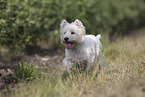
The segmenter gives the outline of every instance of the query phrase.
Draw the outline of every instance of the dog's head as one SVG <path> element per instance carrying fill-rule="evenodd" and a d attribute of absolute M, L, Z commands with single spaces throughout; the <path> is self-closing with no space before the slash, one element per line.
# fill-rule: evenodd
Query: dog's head
<path fill-rule="evenodd" d="M 61 39 L 61 43 L 65 44 L 65 47 L 68 49 L 70 49 L 81 43 L 84 39 L 85 33 L 86 35 L 85 28 L 82 23 L 82 22 L 77 19 L 76 18 L 75 22 L 69 23 L 64 19 L 64 21 L 63 19 L 60 25 L 60 29 Z"/>

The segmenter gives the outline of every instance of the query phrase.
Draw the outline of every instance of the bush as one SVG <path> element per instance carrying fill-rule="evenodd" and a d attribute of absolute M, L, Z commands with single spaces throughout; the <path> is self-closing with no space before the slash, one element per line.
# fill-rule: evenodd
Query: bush
<path fill-rule="evenodd" d="M 126 32 L 131 29 L 137 28 L 142 26 L 145 25 L 145 3 L 141 3 L 137 0 L 121 0 L 123 1 L 117 0 L 73 0 L 69 1 L 63 0 L 30 0 L 32 1 L 26 0 L 1 0 L 0 3 L 0 44 L 5 45 L 11 48 L 18 50 L 25 48 L 28 46 L 36 46 L 38 41 L 44 40 L 48 42 L 50 38 L 54 40 L 57 40 L 54 44 L 58 44 L 58 38 L 54 36 L 54 32 L 59 30 L 59 24 L 64 17 L 67 21 L 71 22 L 75 20 L 77 18 L 81 20 L 86 27 L 87 29 L 87 33 L 92 33 L 96 35 L 96 34 L 101 33 L 107 33 L 111 35 L 119 35 Z"/>

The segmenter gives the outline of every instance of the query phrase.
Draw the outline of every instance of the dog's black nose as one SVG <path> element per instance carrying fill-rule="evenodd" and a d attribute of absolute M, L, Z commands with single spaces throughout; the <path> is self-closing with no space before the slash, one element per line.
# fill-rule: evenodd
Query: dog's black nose
<path fill-rule="evenodd" d="M 67 37 L 65 37 L 64 40 L 67 41 L 70 39 Z"/>

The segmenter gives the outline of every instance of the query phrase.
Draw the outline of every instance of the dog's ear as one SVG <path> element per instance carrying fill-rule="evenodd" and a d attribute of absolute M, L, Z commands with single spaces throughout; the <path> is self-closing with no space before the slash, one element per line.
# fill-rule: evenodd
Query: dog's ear
<path fill-rule="evenodd" d="M 65 27 L 68 23 L 65 19 L 63 19 L 60 25 L 60 29 L 61 28 Z"/>
<path fill-rule="evenodd" d="M 85 28 L 80 20 L 76 19 L 74 23 L 76 25 L 85 29 Z"/>

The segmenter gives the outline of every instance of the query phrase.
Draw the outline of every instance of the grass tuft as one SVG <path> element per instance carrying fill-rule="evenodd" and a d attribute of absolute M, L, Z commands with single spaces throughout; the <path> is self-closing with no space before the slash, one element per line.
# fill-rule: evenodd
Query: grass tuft
<path fill-rule="evenodd" d="M 27 62 L 23 62 L 25 63 L 19 63 L 19 67 L 18 68 L 15 72 L 16 77 L 18 77 L 20 79 L 29 81 L 35 78 L 38 72 L 39 71 L 35 69 L 35 65 L 32 64 Z"/>

